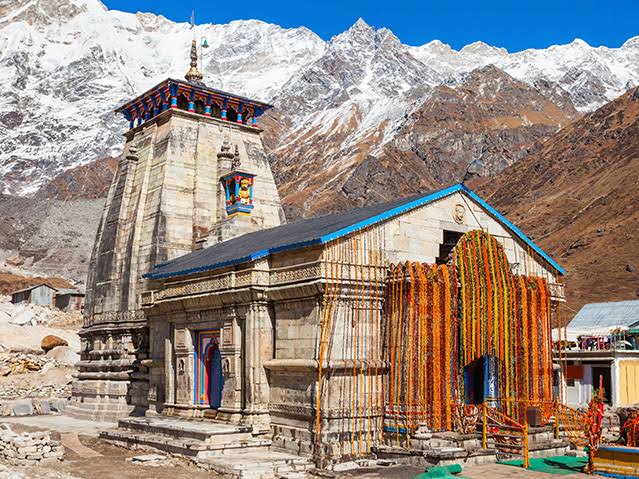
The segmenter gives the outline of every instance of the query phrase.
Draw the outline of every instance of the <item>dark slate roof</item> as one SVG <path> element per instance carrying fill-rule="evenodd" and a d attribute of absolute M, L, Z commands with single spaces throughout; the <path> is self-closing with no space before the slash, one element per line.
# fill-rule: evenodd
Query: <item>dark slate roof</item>
<path fill-rule="evenodd" d="M 530 246 L 562 274 L 564 270 L 505 218 L 465 186 L 458 184 L 441 190 L 421 194 L 389 203 L 368 206 L 340 213 L 308 219 L 294 223 L 249 233 L 183 256 L 156 266 L 152 272 L 144 276 L 148 278 L 158 279 L 197 273 L 232 265 L 256 260 L 274 253 L 298 249 L 318 244 L 323 244 L 375 224 L 397 216 L 416 208 L 458 192 L 462 191 L 485 208 L 499 221 Z"/>

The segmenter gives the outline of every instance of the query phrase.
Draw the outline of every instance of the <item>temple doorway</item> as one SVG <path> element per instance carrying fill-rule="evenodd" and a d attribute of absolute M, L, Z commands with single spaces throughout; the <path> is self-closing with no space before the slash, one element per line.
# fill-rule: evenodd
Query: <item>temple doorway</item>
<path fill-rule="evenodd" d="M 465 400 L 466 404 L 481 404 L 485 402 L 492 406 L 491 401 L 494 401 L 499 398 L 499 367 L 497 357 L 490 355 L 485 355 L 473 361 L 464 367 Z"/>
<path fill-rule="evenodd" d="M 218 409 L 221 404 L 223 381 L 221 356 L 218 343 L 215 343 L 209 348 L 206 361 L 206 377 L 207 381 L 206 394 L 206 401 L 212 409 Z"/>
<path fill-rule="evenodd" d="M 221 406 L 222 394 L 224 383 L 221 354 L 219 346 L 220 336 L 220 329 L 215 330 L 199 331 L 196 334 L 196 341 L 195 362 L 196 366 L 195 375 L 195 403 L 204 406 L 208 406 L 212 409 L 217 409 Z"/>

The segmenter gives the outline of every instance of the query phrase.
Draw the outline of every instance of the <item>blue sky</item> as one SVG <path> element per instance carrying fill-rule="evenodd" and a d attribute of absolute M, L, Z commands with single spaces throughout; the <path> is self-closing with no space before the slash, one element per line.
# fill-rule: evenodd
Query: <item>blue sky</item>
<path fill-rule="evenodd" d="M 406 0 L 358 0 L 354 1 L 340 0 L 215 1 L 209 0 L 102 0 L 109 8 L 133 12 L 140 11 L 161 14 L 175 21 L 188 21 L 192 9 L 196 10 L 197 23 L 226 23 L 234 19 L 254 18 L 288 27 L 306 26 L 325 39 L 344 31 L 360 17 L 373 26 L 390 28 L 405 44 L 420 45 L 434 39 L 439 39 L 457 49 L 478 40 L 513 51 L 529 48 L 543 48 L 553 44 L 564 43 L 580 38 L 595 46 L 603 45 L 617 47 L 630 37 L 639 35 L 639 0 L 537 0 L 495 0 L 491 1 L 473 0 L 424 0 L 420 1 Z"/>

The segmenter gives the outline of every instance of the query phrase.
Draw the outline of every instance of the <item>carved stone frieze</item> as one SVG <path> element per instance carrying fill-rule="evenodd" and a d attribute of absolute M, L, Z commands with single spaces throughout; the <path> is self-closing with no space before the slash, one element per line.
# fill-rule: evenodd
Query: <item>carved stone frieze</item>
<path fill-rule="evenodd" d="M 271 271 L 271 284 L 276 285 L 292 282 L 319 278 L 322 277 L 322 263 L 319 261 L 311 263 L 308 263 L 291 267 L 280 268 L 276 270 Z"/>
<path fill-rule="evenodd" d="M 138 321 L 142 321 L 146 319 L 144 311 L 140 310 L 133 311 L 110 311 L 91 315 L 84 318 L 84 326 L 86 327 L 98 324 L 111 323 L 120 323 Z"/>

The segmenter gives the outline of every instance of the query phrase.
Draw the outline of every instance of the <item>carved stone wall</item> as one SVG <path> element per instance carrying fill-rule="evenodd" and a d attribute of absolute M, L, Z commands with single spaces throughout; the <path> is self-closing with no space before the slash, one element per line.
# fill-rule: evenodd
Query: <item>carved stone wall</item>
<path fill-rule="evenodd" d="M 155 282 L 144 296 L 144 310 L 159 321 L 169 322 L 175 332 L 182 328 L 192 334 L 200 328 L 221 327 L 222 349 L 226 358 L 222 407 L 214 413 L 217 419 L 254 425 L 258 432 L 265 433 L 267 428 L 274 445 L 300 454 L 313 455 L 320 465 L 361 457 L 364 443 L 374 443 L 382 426 L 384 407 L 382 403 L 383 383 L 387 370 L 380 352 L 366 355 L 361 348 L 371 348 L 370 331 L 380 331 L 384 296 L 383 290 L 388 264 L 407 260 L 435 263 L 445 231 L 463 232 L 479 228 L 490 232 L 502 243 L 514 270 L 552 278 L 553 272 L 543 259 L 533 254 L 498 221 L 477 205 L 455 195 L 383 223 L 382 254 L 377 267 L 346 264 L 340 266 L 340 287 L 331 305 L 330 353 L 323 363 L 319 437 L 316 432 L 320 331 L 324 316 L 327 268 L 323 260 L 324 246 L 276 254 L 266 259 L 196 275 Z M 170 352 L 177 359 L 165 360 L 166 414 L 207 415 L 192 403 L 192 383 L 178 384 L 176 369 L 191 367 L 192 350 L 185 349 L 184 363 L 180 366 L 178 339 L 161 328 L 151 326 L 151 343 Z M 346 399 L 346 392 L 365 387 L 365 393 L 354 403 Z M 353 337 L 355 323 L 363 332 L 355 352 Z M 556 300 L 562 296 L 561 288 L 556 288 Z M 367 401 L 366 407 L 360 407 L 360 400 Z"/>
<path fill-rule="evenodd" d="M 155 376 L 157 381 L 159 363 L 164 357 L 164 347 L 154 346 L 151 355 L 148 349 L 147 317 L 142 309 L 141 293 L 149 287 L 144 277 L 155 265 L 191 252 L 207 240 L 207 235 L 226 214 L 225 205 L 220 196 L 217 153 L 225 140 L 238 147 L 240 159 L 246 168 L 255 170 L 256 178 L 254 205 L 249 227 L 253 229 L 279 225 L 283 219 L 279 198 L 261 142 L 258 130 L 187 112 L 168 109 L 141 127 L 127 133 L 127 141 L 109 192 L 94 246 L 88 274 L 84 325 L 80 333 L 86 347 L 81 351 L 80 373 L 73 389 L 73 396 L 69 411 L 79 416 L 95 418 L 115 417 L 146 410 L 149 404 L 154 412 L 162 409 L 164 391 L 149 386 L 149 375 Z M 138 334 L 146 337 L 141 347 L 129 348 L 123 338 Z M 113 343 L 114 354 L 105 354 L 99 349 L 108 343 Z M 217 237 L 209 240 L 213 242 L 226 238 Z"/>

